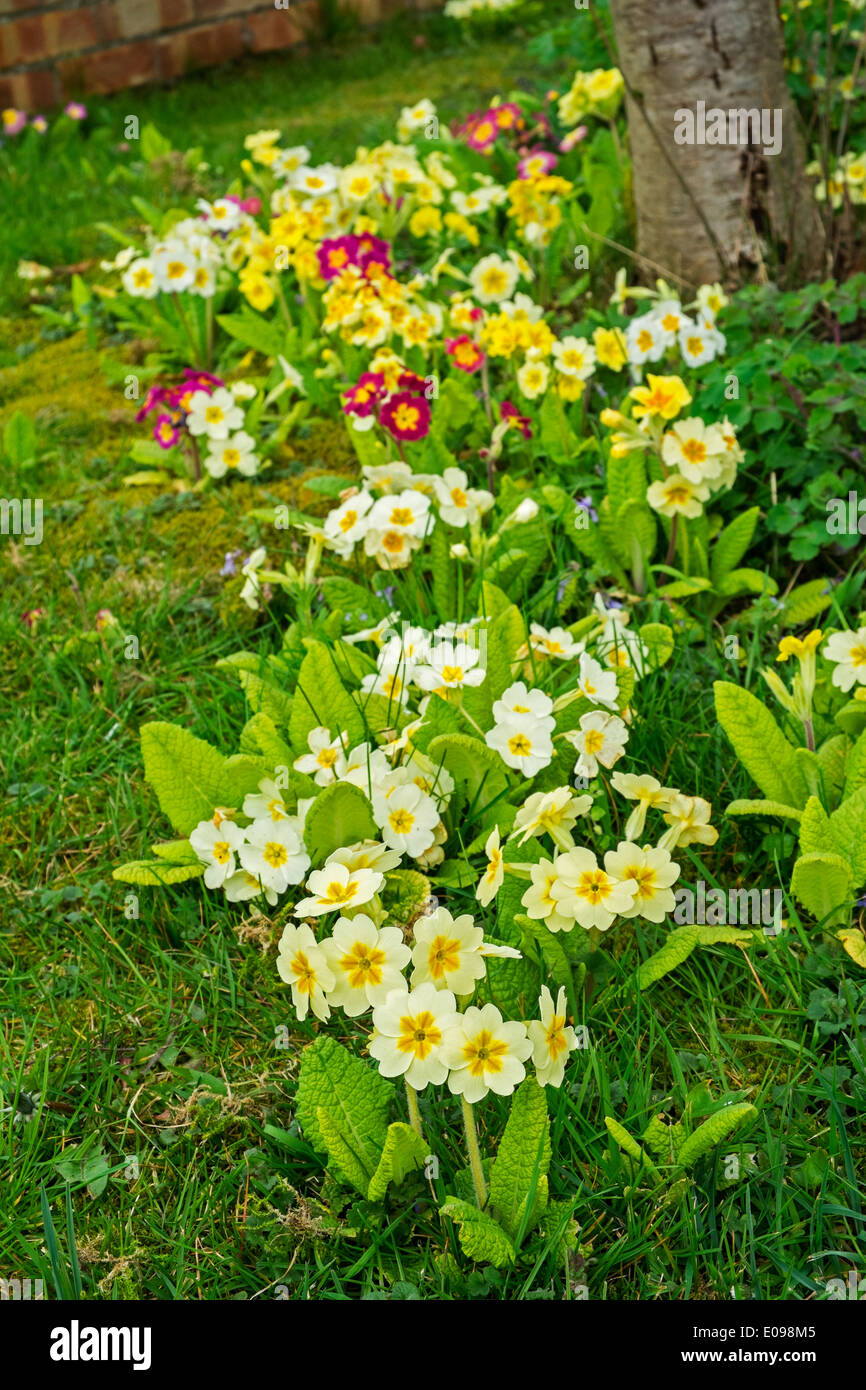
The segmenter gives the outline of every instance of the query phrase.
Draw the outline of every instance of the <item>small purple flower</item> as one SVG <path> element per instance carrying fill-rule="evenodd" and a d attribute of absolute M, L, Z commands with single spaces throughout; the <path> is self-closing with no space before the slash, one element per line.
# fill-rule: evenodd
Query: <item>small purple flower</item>
<path fill-rule="evenodd" d="M 859 907 L 866 907 L 866 895 L 865 895 L 855 901 L 854 906 Z"/>
<path fill-rule="evenodd" d="M 389 585 L 383 588 L 380 592 L 380 596 L 390 605 L 392 604 L 395 591 L 395 586 Z"/>
<path fill-rule="evenodd" d="M 70 101 L 64 108 L 65 114 L 75 121 L 81 121 L 87 118 L 87 108 L 81 102 Z"/>
<path fill-rule="evenodd" d="M 598 522 L 598 515 L 593 504 L 593 500 L 591 496 L 587 496 L 576 499 L 576 506 L 582 509 L 588 513 L 591 520 L 594 522 Z"/>
<path fill-rule="evenodd" d="M 224 563 L 219 573 L 221 577 L 231 577 L 236 575 L 237 571 L 235 562 L 243 553 L 241 549 L 235 549 L 225 554 Z"/>

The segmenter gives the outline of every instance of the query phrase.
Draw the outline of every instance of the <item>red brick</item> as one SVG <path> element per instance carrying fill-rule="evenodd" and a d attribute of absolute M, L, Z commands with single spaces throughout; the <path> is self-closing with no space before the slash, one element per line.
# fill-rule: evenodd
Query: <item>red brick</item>
<path fill-rule="evenodd" d="M 160 10 L 160 31 L 178 27 L 192 22 L 195 16 L 193 0 L 159 0 Z"/>
<path fill-rule="evenodd" d="M 122 38 L 131 38 L 143 35 L 155 35 L 160 29 L 160 13 L 159 0 L 121 0 L 117 7 L 120 33 Z"/>
<path fill-rule="evenodd" d="M 250 15 L 245 24 L 250 37 L 250 47 L 253 52 L 266 52 L 290 47 L 303 41 L 304 35 L 301 27 L 290 11 L 273 9 L 265 12 Z"/>
<path fill-rule="evenodd" d="M 44 15 L 46 46 L 43 56 L 70 55 L 98 45 L 100 41 L 100 35 L 95 16 L 89 8 L 61 10 Z"/>
<path fill-rule="evenodd" d="M 40 68 L 20 75 L 25 80 L 27 95 L 25 104 L 30 113 L 45 112 L 57 103 L 59 94 L 56 76 L 53 68 Z"/>
<path fill-rule="evenodd" d="M 81 84 L 87 92 L 106 93 L 152 81 L 156 76 L 156 48 L 154 40 L 142 40 L 138 42 L 59 62 L 58 71 L 65 91 L 70 91 Z"/>
<path fill-rule="evenodd" d="M 46 68 L 32 71 L 10 74 L 0 78 L 0 107 L 11 106 L 27 111 L 31 115 L 50 107 L 56 104 L 58 95 L 53 70 Z"/>
<path fill-rule="evenodd" d="M 244 47 L 242 24 L 239 19 L 231 19 L 217 24 L 205 26 L 160 38 L 158 42 L 160 69 L 161 76 L 165 78 L 176 78 L 195 68 L 228 61 L 241 53 Z"/>
<path fill-rule="evenodd" d="M 202 20 L 235 15 L 253 10 L 260 10 L 264 8 L 262 0 L 195 0 L 196 16 Z M 269 8 L 273 8 L 272 4 Z"/>
<path fill-rule="evenodd" d="M 0 70 L 12 67 L 17 63 L 19 56 L 19 45 L 16 25 L 11 22 L 1 22 L 0 27 Z"/>
<path fill-rule="evenodd" d="M 31 16 L 14 21 L 13 25 L 14 35 L 13 40 L 16 51 L 15 63 L 23 63 L 37 61 L 45 57 L 46 37 L 42 16 Z"/>

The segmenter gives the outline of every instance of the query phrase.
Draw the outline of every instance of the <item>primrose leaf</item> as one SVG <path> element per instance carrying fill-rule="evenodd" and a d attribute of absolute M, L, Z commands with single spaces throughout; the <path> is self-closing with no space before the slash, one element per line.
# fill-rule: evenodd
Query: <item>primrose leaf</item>
<path fill-rule="evenodd" d="M 327 1035 L 320 1035 L 302 1054 L 296 1101 L 297 1118 L 308 1142 L 320 1153 L 330 1152 L 319 1122 L 318 1113 L 320 1108 L 327 1111 L 367 1174 L 366 1195 L 370 1178 L 376 1169 L 386 1141 L 388 1124 L 387 1115 L 394 1098 L 394 1090 L 386 1079 Z"/>
<path fill-rule="evenodd" d="M 678 1164 L 685 1168 L 692 1166 L 697 1160 L 727 1138 L 737 1129 L 749 1120 L 756 1118 L 758 1112 L 753 1105 L 746 1103 L 726 1105 L 709 1118 L 682 1143 L 677 1155 Z"/>
<path fill-rule="evenodd" d="M 810 853 L 799 857 L 794 866 L 791 884 L 792 894 L 820 924 L 837 919 L 844 912 L 847 917 L 846 905 L 850 901 L 852 890 L 852 877 L 850 864 L 839 855 L 830 853 Z"/>
<path fill-rule="evenodd" d="M 729 682 L 717 681 L 714 686 L 717 717 L 740 760 L 768 799 L 789 806 L 803 806 L 808 793 L 793 750 L 772 715 L 763 703 L 747 691 Z"/>
<path fill-rule="evenodd" d="M 460 1244 L 466 1256 L 477 1263 L 488 1263 L 499 1269 L 515 1263 L 516 1253 L 513 1245 L 506 1234 L 494 1219 L 467 1201 L 449 1196 L 440 1208 L 440 1215 L 450 1218 L 457 1227 Z"/>
<path fill-rule="evenodd" d="M 539 1196 L 543 1184 L 544 1195 L 540 1199 L 546 1206 L 546 1177 L 551 1157 L 550 1129 L 545 1091 L 531 1075 L 515 1091 L 509 1116 L 490 1175 L 490 1205 L 506 1233 L 517 1245 L 535 1224 L 539 1214 Z M 528 1219 L 525 1214 L 530 1201 L 532 1205 Z"/>
<path fill-rule="evenodd" d="M 116 881 L 137 886 L 169 886 L 201 877 L 205 871 L 205 865 L 197 861 L 193 863 L 168 863 L 164 859 L 158 858 L 152 861 L 143 860 L 129 862 L 113 870 L 112 878 Z"/>
<path fill-rule="evenodd" d="M 321 863 L 337 848 L 377 837 L 378 832 L 369 800 L 360 788 L 348 782 L 336 782 L 321 790 L 307 813 L 304 829 L 304 841 L 314 863 Z"/>
<path fill-rule="evenodd" d="M 389 1184 L 400 1185 L 409 1173 L 424 1167 L 427 1162 L 429 1145 L 408 1125 L 402 1122 L 395 1122 L 388 1126 L 386 1141 L 377 1168 L 370 1181 L 367 1196 L 369 1201 L 380 1201 L 384 1196 Z"/>
<path fill-rule="evenodd" d="M 671 932 L 662 948 L 642 963 L 637 971 L 637 985 L 641 990 L 656 982 L 683 962 L 700 942 L 700 928 L 693 925 L 686 925 Z"/>

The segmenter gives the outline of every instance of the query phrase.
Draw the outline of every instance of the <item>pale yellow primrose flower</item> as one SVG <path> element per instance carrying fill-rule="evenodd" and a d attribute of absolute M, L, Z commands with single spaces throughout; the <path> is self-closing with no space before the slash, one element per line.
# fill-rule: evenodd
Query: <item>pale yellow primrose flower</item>
<path fill-rule="evenodd" d="M 398 927 L 380 928 L 366 914 L 358 914 L 353 919 L 340 918 L 336 924 L 332 936 L 321 942 L 321 949 L 337 984 L 327 995 L 329 1005 L 342 1008 L 349 1017 L 357 1017 L 371 1007 L 384 1002 L 391 991 L 405 986 L 401 971 L 411 959 L 411 949 L 404 943 L 402 930 Z"/>
<path fill-rule="evenodd" d="M 539 1000 L 540 1020 L 531 1020 L 527 1026 L 528 1035 L 533 1046 L 532 1059 L 539 1085 L 560 1087 L 564 1077 L 565 1065 L 570 1051 L 577 1048 L 578 1044 L 574 1028 L 566 1026 L 566 993 L 564 987 L 560 987 L 555 1007 L 550 990 L 543 985 Z"/>
<path fill-rule="evenodd" d="M 500 846 L 500 833 L 497 826 L 491 833 L 486 841 L 485 852 L 488 858 L 488 862 L 485 872 L 476 889 L 476 898 L 482 906 L 487 906 L 495 897 L 504 880 L 504 869 L 503 858 Z"/>
<path fill-rule="evenodd" d="M 661 923 L 667 914 L 673 911 L 676 903 L 672 885 L 680 875 L 680 866 L 673 861 L 668 851 L 662 848 L 641 847 L 634 843 L 624 841 L 619 843 L 615 851 L 608 851 L 604 857 L 605 869 L 618 878 L 635 880 L 638 891 L 631 907 L 620 913 L 624 917 L 640 916 L 651 922 Z"/>
<path fill-rule="evenodd" d="M 530 837 L 548 834 L 560 850 L 567 850 L 573 847 L 572 829 L 578 818 L 588 813 L 594 803 L 591 795 L 575 796 L 570 787 L 561 787 L 531 795 L 517 812 L 511 839 L 522 831 L 518 844 L 525 844 Z"/>
<path fill-rule="evenodd" d="M 330 1010 L 325 997 L 326 992 L 334 989 L 336 982 L 323 951 L 318 945 L 309 926 L 289 924 L 284 928 L 280 941 L 277 968 L 280 977 L 291 986 L 292 997 L 299 1021 L 304 1021 L 310 1008 L 317 1018 L 324 1022 L 330 1017 Z"/>
<path fill-rule="evenodd" d="M 484 929 L 474 926 L 474 919 L 468 914 L 462 915 L 455 920 L 447 909 L 439 907 L 431 914 L 416 921 L 414 928 L 415 945 L 412 954 L 414 967 L 411 977 L 411 985 L 415 988 L 429 982 L 438 990 L 450 990 L 459 996 L 471 993 L 477 981 L 487 972 L 481 953 Z"/>
<path fill-rule="evenodd" d="M 612 786 L 623 796 L 630 800 L 636 800 L 637 804 L 626 824 L 624 832 L 626 841 L 635 841 L 643 834 L 647 811 L 651 808 L 667 810 L 671 798 L 680 794 L 676 789 L 664 787 L 653 777 L 647 774 L 636 775 L 613 771 L 611 777 Z"/>
<path fill-rule="evenodd" d="M 558 878 L 550 891 L 560 913 L 588 930 L 594 927 L 603 931 L 609 928 L 617 915 L 624 915 L 632 907 L 637 891 L 637 882 L 632 878 L 622 880 L 599 867 L 594 853 L 582 846 L 557 857 L 554 863 Z"/>
<path fill-rule="evenodd" d="M 490 1002 L 480 1008 L 472 1006 L 446 1031 L 442 1053 L 443 1060 L 449 1067 L 448 1087 L 453 1094 L 460 1095 L 471 1104 L 481 1100 L 490 1091 L 502 1096 L 510 1095 L 526 1076 L 524 1063 L 533 1051 L 524 1022 L 505 1022 L 499 1010 Z"/>
<path fill-rule="evenodd" d="M 403 1076 L 416 1091 L 423 1091 L 429 1083 L 442 1084 L 449 1070 L 442 1058 L 444 1034 L 457 1023 L 458 1016 L 454 994 L 445 989 L 439 990 L 427 981 L 411 991 L 405 988 L 391 991 L 383 1004 L 376 1006 L 373 1011 L 373 1023 L 376 1031 L 369 1045 L 369 1053 L 378 1063 L 381 1074 L 387 1077 Z"/>
<path fill-rule="evenodd" d="M 664 817 L 665 822 L 671 827 L 662 837 L 659 842 L 659 848 L 670 850 L 678 846 L 684 847 L 692 843 L 713 844 L 718 840 L 718 831 L 708 823 L 712 812 L 712 804 L 700 797 L 692 797 L 677 795 L 671 799 L 668 812 Z"/>

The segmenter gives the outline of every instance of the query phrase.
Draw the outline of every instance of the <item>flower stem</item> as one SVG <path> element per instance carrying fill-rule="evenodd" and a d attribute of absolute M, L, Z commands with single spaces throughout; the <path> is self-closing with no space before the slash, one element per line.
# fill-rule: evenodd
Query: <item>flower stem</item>
<path fill-rule="evenodd" d="M 423 1138 L 423 1132 L 416 1090 L 406 1081 L 405 1083 L 410 1123 L 412 1128 L 419 1136 Z"/>
<path fill-rule="evenodd" d="M 461 1104 L 468 1151 L 477 1204 L 480 1210 L 485 1207 L 487 1200 L 487 1190 L 483 1172 L 472 1106 L 465 1098 L 461 1096 Z"/>
<path fill-rule="evenodd" d="M 671 531 L 669 546 L 665 560 L 665 564 L 669 566 L 672 564 L 676 552 L 678 525 L 679 516 L 675 513 L 673 517 Z"/>

